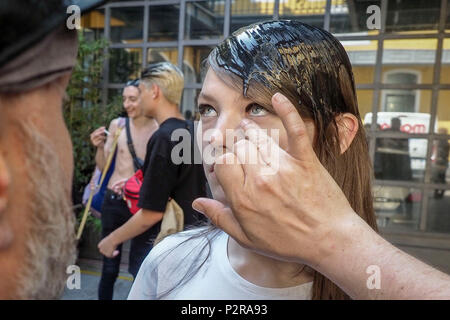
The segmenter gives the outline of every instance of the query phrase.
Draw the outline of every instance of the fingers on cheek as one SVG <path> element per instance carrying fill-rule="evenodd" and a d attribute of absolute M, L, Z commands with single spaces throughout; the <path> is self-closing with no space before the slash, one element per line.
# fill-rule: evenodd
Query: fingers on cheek
<path fill-rule="evenodd" d="M 228 152 L 222 155 L 221 155 L 215 159 L 215 164 L 214 169 L 217 175 L 221 177 L 225 177 L 230 174 L 227 167 L 229 165 L 234 165 L 239 164 L 239 160 L 237 158 L 233 153 Z"/>

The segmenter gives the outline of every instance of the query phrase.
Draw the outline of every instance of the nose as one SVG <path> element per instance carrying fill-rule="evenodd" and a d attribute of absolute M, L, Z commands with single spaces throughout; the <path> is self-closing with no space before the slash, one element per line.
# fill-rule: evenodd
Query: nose
<path fill-rule="evenodd" d="M 232 150 L 234 144 L 239 140 L 244 138 L 243 133 L 239 126 L 242 119 L 242 116 L 236 112 L 224 112 L 219 115 L 215 124 L 206 140 L 215 148 L 222 148 Z"/>
<path fill-rule="evenodd" d="M 132 107 L 132 103 L 131 103 L 127 101 L 125 101 L 124 104 L 124 108 L 127 110 L 131 108 Z"/>

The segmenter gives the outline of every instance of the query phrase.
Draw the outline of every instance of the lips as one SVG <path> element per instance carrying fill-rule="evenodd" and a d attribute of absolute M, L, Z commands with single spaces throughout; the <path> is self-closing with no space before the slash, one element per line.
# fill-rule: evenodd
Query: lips
<path fill-rule="evenodd" d="M 207 169 L 208 173 L 210 173 L 214 172 L 214 170 L 215 162 L 210 165 L 208 165 Z"/>

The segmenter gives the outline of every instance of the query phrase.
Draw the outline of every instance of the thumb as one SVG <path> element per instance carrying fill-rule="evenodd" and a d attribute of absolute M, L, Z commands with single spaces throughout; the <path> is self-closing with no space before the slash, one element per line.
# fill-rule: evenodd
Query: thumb
<path fill-rule="evenodd" d="M 114 250 L 112 255 L 112 259 L 113 258 L 119 255 L 119 250 Z"/>
<path fill-rule="evenodd" d="M 226 206 L 222 203 L 218 201 L 213 199 L 203 198 L 197 198 L 193 203 L 192 207 L 197 211 L 203 214 L 210 219 L 213 224 L 224 231 L 232 237 L 239 242 L 244 243 L 248 243 L 248 238 L 244 233 L 230 208 Z"/>

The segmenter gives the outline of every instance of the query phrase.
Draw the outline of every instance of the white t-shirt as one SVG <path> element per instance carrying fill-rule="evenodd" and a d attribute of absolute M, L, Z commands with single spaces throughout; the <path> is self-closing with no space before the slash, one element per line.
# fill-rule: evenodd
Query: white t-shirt
<path fill-rule="evenodd" d="M 269 288 L 258 286 L 242 278 L 232 267 L 229 261 L 227 252 L 228 234 L 218 230 L 217 236 L 211 239 L 211 248 L 210 255 L 207 260 L 189 281 L 162 297 L 162 299 L 199 300 L 263 300 L 267 299 L 300 300 L 311 299 L 312 282 L 288 288 Z M 142 264 L 128 297 L 131 300 L 144 300 L 160 298 L 160 294 L 174 286 L 192 267 L 192 262 L 201 263 L 208 254 L 208 250 L 202 250 L 199 256 L 199 251 L 203 245 L 207 243 L 207 238 L 204 236 L 192 239 L 179 246 L 178 245 L 199 231 L 199 229 L 183 232 L 167 237 L 153 248 Z M 172 249 L 174 250 L 162 260 L 161 254 Z"/>

